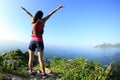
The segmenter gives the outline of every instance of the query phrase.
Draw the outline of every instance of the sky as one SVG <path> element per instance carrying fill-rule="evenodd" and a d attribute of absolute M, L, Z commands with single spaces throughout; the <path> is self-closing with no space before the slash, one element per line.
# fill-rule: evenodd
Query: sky
<path fill-rule="evenodd" d="M 51 45 L 68 46 L 78 46 L 76 47 L 83 46 L 93 46 L 104 43 L 116 43 L 120 42 L 120 35 L 119 37 L 120 31 L 120 0 L 0 0 L 0 40 L 11 40 L 24 42 L 28 43 L 31 39 L 31 35 L 32 23 L 29 17 L 21 8 L 21 6 L 25 7 L 33 16 L 38 10 L 42 10 L 44 13 L 44 17 L 57 7 L 61 5 L 65 6 L 62 8 L 50 17 L 50 18 L 46 23 L 44 31 L 44 36 L 43 34 L 45 44 Z"/>

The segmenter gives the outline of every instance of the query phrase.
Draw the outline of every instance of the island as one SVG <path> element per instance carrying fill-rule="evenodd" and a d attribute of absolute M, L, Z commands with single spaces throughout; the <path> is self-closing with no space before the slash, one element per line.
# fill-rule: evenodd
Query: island
<path fill-rule="evenodd" d="M 110 44 L 112 43 L 102 43 L 104 44 L 96 45 L 95 48 L 120 48 L 120 43 Z"/>

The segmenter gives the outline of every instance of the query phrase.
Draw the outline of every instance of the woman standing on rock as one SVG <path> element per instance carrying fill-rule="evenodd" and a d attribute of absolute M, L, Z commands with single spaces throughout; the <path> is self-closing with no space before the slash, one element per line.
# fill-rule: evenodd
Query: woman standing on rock
<path fill-rule="evenodd" d="M 21 7 L 30 17 L 32 21 L 33 26 L 32 27 L 32 37 L 31 41 L 29 45 L 29 59 L 28 66 L 30 71 L 30 75 L 33 76 L 33 67 L 34 53 L 35 49 L 37 49 L 38 55 L 38 60 L 40 65 L 40 69 L 42 72 L 42 77 L 45 78 L 46 77 L 45 68 L 43 63 L 43 59 L 44 47 L 43 37 L 42 36 L 44 31 L 45 23 L 51 16 L 53 14 L 58 10 L 64 6 L 60 6 L 58 7 L 45 17 L 43 18 L 42 19 L 43 15 L 43 12 L 41 11 L 37 11 L 34 17 L 33 17 L 31 13 L 26 10 L 25 8 Z"/>

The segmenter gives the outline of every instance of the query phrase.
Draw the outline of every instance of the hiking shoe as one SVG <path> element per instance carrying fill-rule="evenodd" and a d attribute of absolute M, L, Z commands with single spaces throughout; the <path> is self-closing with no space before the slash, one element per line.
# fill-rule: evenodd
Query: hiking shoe
<path fill-rule="evenodd" d="M 31 78 L 34 78 L 36 75 L 36 73 L 31 73 L 29 74 Z"/>
<path fill-rule="evenodd" d="M 46 74 L 42 75 L 42 78 L 48 78 L 48 76 L 49 75 Z"/>

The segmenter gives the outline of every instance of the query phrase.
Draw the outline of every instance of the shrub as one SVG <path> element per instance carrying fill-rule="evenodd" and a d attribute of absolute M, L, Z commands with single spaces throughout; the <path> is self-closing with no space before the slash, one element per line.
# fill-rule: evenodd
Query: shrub
<path fill-rule="evenodd" d="M 2 80 L 2 76 L 3 77 L 1 72 L 0 75 L 0 80 Z"/>
<path fill-rule="evenodd" d="M 105 80 L 109 77 L 107 77 L 110 72 L 111 68 L 111 65 L 108 66 L 107 69 L 102 68 L 98 62 L 94 61 L 93 61 L 90 63 L 88 63 L 86 58 L 77 58 L 72 60 L 68 60 L 61 58 L 53 57 L 51 61 L 50 67 L 53 73 L 54 73 L 58 76 L 63 80 Z"/>

